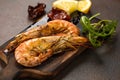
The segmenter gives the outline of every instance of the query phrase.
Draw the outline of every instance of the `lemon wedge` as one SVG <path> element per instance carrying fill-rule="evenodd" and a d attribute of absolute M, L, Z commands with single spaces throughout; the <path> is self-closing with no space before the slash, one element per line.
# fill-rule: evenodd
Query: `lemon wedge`
<path fill-rule="evenodd" d="M 92 0 L 78 0 L 80 1 L 74 0 L 57 0 L 53 2 L 53 6 L 52 7 L 64 10 L 66 12 L 69 14 L 70 14 L 75 11 L 77 10 L 86 14 L 88 13 L 90 9 L 92 4 L 91 1 Z"/>
<path fill-rule="evenodd" d="M 78 5 L 77 10 L 86 14 L 87 13 L 88 13 L 90 9 L 92 4 L 90 0 L 80 0 L 82 1 L 78 1 Z"/>
<path fill-rule="evenodd" d="M 63 10 L 69 14 L 70 14 L 76 10 L 77 10 L 77 7 L 78 1 L 74 0 L 58 0 L 54 2 L 53 1 L 53 6 L 54 8 L 58 8 Z"/>

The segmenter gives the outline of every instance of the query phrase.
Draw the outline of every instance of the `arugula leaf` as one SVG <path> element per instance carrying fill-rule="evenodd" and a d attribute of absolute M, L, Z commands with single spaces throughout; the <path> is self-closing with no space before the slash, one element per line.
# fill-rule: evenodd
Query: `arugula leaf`
<path fill-rule="evenodd" d="M 83 16 L 81 17 L 80 22 L 83 28 L 83 31 L 81 32 L 85 33 L 88 38 L 90 42 L 93 46 L 93 47 L 97 47 L 101 46 L 105 39 L 109 38 L 111 35 L 112 37 L 112 35 L 115 31 L 117 24 L 117 22 L 116 21 L 108 20 L 100 20 L 97 22 L 92 23 L 91 20 L 95 18 L 97 16 L 101 14 L 98 14 L 100 13 L 96 14 L 89 18 L 85 16 Z"/>

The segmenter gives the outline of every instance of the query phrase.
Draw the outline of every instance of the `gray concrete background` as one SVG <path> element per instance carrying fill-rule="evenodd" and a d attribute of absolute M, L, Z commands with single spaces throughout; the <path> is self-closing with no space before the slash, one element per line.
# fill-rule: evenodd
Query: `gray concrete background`
<path fill-rule="evenodd" d="M 120 0 L 92 0 L 92 7 L 91 11 L 93 15 L 94 14 L 100 12 L 101 14 L 100 18 L 105 19 L 113 19 L 118 21 L 117 32 L 112 42 L 101 47 L 97 49 L 93 50 L 89 49 L 84 52 L 73 61 L 68 65 L 65 69 L 55 80 L 120 80 L 120 45 L 119 47 L 120 41 L 120 34 L 119 36 L 120 27 L 119 23 L 120 19 Z M 52 1 L 55 1 L 53 0 L 0 0 L 0 45 L 1 45 L 11 38 L 17 34 L 21 31 L 28 26 L 33 23 L 32 21 L 28 20 L 27 14 L 28 15 L 27 11 L 28 5 L 35 5 L 39 2 L 43 2 L 47 4 L 47 6 L 46 11 L 48 12 L 51 8 Z"/>

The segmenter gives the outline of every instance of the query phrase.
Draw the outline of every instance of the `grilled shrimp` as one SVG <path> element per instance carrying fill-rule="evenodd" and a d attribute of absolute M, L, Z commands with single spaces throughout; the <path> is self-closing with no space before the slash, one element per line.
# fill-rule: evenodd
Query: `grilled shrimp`
<path fill-rule="evenodd" d="M 52 21 L 51 21 L 47 23 L 46 24 L 32 29 L 17 35 L 14 40 L 10 42 L 7 46 L 5 50 L 6 52 L 10 52 L 14 50 L 19 44 L 25 41 L 30 39 L 37 38 L 45 36 L 49 36 L 54 35 L 62 36 L 68 34 L 80 35 L 78 34 L 80 33 L 78 28 L 73 24 L 67 21 L 63 20 L 54 20 Z"/>
<path fill-rule="evenodd" d="M 77 36 L 73 36 L 69 35 L 71 36 L 52 36 L 37 38 L 31 39 L 24 42 L 19 45 L 15 50 L 15 58 L 18 63 L 24 66 L 28 67 L 32 67 L 36 66 L 40 64 L 44 61 L 48 59 L 48 58 L 54 54 L 61 53 L 59 52 L 70 50 L 77 49 L 80 45 L 84 45 L 87 41 L 87 39 L 83 37 Z"/>

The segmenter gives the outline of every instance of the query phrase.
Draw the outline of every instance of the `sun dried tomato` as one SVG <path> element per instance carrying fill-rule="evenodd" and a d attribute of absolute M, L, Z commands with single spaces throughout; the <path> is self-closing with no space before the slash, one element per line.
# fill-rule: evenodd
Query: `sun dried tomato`
<path fill-rule="evenodd" d="M 38 5 L 34 7 L 30 5 L 28 7 L 28 15 L 30 19 L 34 19 L 39 18 L 45 14 L 45 12 L 46 4 L 42 3 L 38 3 Z"/>
<path fill-rule="evenodd" d="M 52 10 L 47 14 L 49 18 L 49 20 L 53 20 L 58 19 L 70 21 L 70 16 L 63 10 L 56 8 L 52 8 Z"/>

